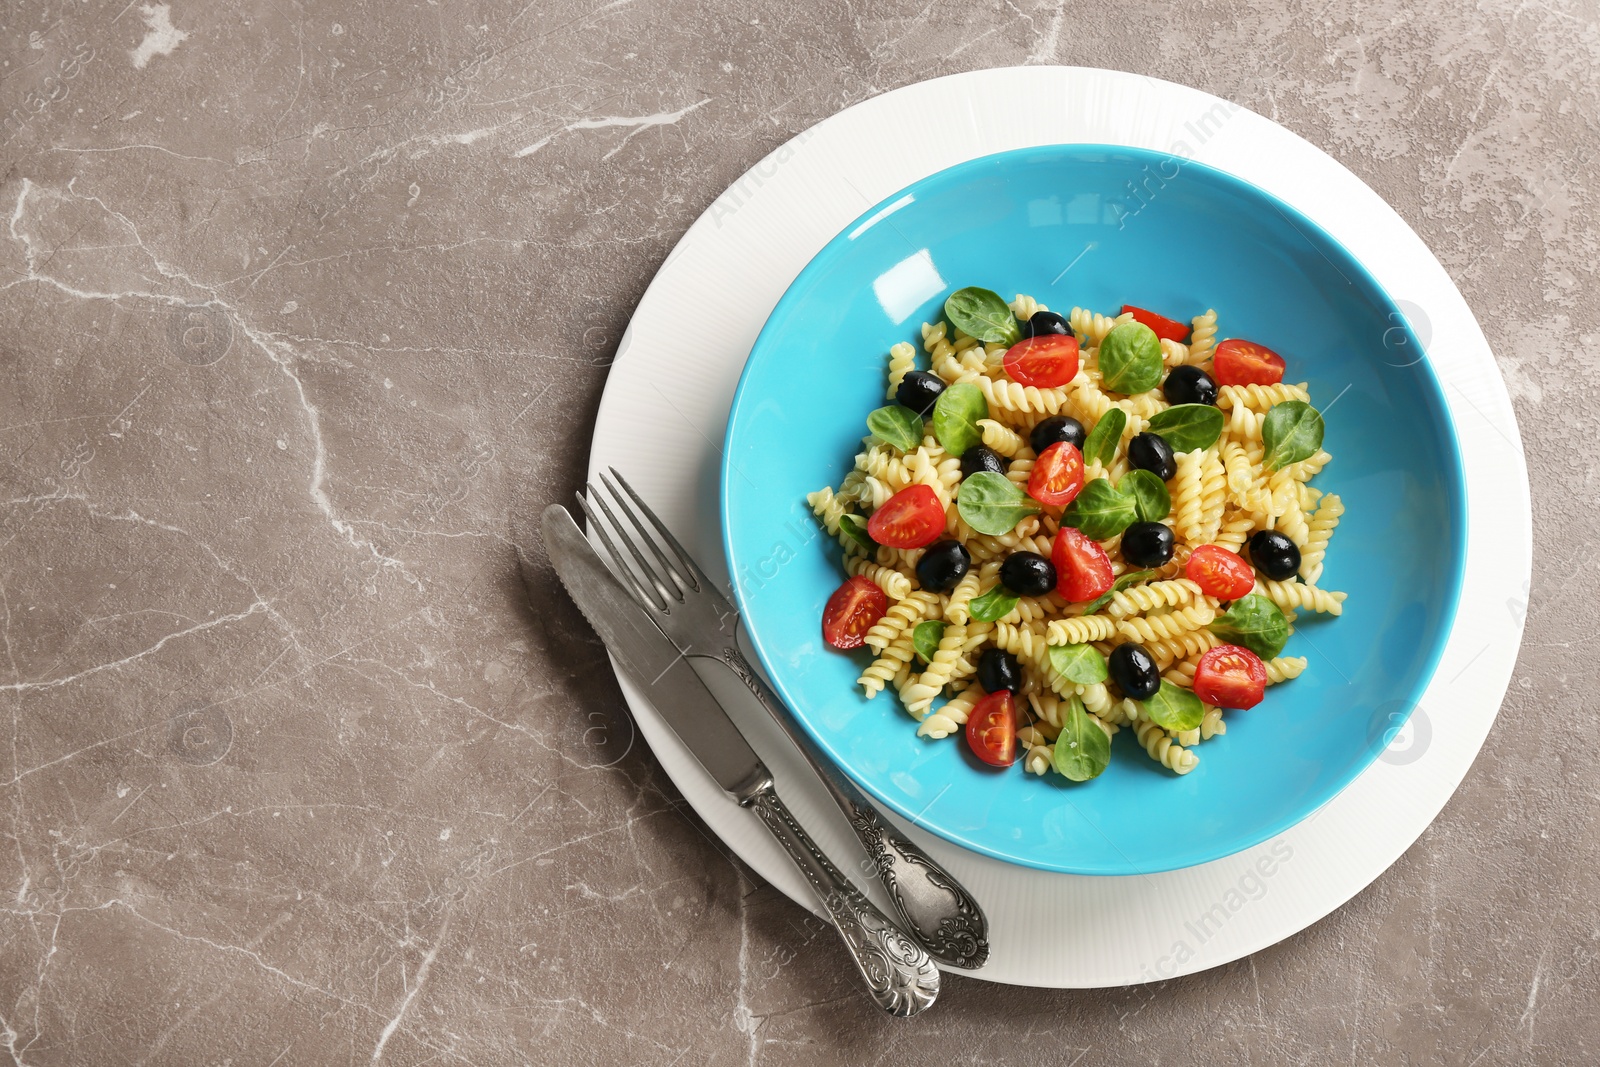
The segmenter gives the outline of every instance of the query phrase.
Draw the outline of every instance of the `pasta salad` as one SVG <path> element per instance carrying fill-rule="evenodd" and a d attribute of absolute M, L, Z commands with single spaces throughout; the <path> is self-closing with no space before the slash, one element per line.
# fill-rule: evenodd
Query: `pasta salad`
<path fill-rule="evenodd" d="M 825 641 L 842 650 L 865 647 L 874 656 L 857 681 L 870 699 L 889 688 L 928 740 L 963 734 L 974 755 L 996 767 L 1022 760 L 1027 771 L 1086 781 L 1104 772 L 1114 735 L 1126 728 L 1152 760 L 1179 776 L 1198 766 L 1197 745 L 1225 733 L 1224 710 L 1252 708 L 1268 686 L 1298 677 L 1308 662 L 1282 653 L 1300 611 L 1340 616 L 1346 595 L 1319 585 L 1329 540 L 1344 510 L 1340 497 L 1309 484 L 1332 458 L 1323 449 L 1323 422 L 1304 384 L 1284 383 L 1285 359 L 1262 344 L 1220 336 L 1212 309 L 1184 323 L 1127 304 L 1113 317 L 1075 307 L 1064 317 L 1022 294 L 1010 303 L 986 288 L 965 288 L 948 296 L 941 320 L 921 326 L 921 348 L 901 342 L 889 350 L 886 404 L 866 416 L 868 435 L 841 485 L 810 493 L 807 503 L 842 549 L 846 579 L 827 601 L 822 622 Z"/>

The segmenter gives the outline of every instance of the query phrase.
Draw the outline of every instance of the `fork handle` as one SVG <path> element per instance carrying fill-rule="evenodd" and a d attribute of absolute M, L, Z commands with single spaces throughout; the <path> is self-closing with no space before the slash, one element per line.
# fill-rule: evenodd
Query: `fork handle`
<path fill-rule="evenodd" d="M 836 868 L 806 832 L 778 796 L 770 781 L 741 801 L 760 818 L 811 884 L 868 986 L 870 994 L 879 1007 L 895 1017 L 909 1017 L 933 1005 L 940 990 L 940 972 L 923 948 L 899 929 Z"/>
<path fill-rule="evenodd" d="M 868 854 L 894 908 L 909 931 L 939 963 L 965 969 L 977 969 L 986 962 L 989 952 L 986 917 L 974 898 L 957 879 L 889 823 L 853 783 L 819 752 L 811 738 L 796 724 L 786 706 L 733 643 L 722 647 L 721 661 L 739 677 L 798 748 L 825 785 Z"/>

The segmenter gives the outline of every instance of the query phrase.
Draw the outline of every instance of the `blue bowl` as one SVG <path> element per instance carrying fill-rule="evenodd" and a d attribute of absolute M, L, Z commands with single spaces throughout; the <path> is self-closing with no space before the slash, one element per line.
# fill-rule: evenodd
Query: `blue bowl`
<path fill-rule="evenodd" d="M 1441 390 L 1403 316 L 1369 273 L 1327 233 L 1288 205 L 1232 176 L 1180 158 L 1120 147 L 1075 145 L 1030 148 L 977 159 L 928 177 L 874 207 L 821 250 L 779 301 L 752 350 L 730 413 L 722 478 L 724 536 L 736 596 L 761 662 L 806 729 L 854 780 L 889 809 L 954 842 L 1005 861 L 1061 872 L 1131 876 L 1201 864 L 1260 843 L 1314 813 L 1381 754 L 1420 696 L 1442 653 L 1457 602 L 1464 559 L 1464 488 L 1461 460 Z M 1253 709 L 1228 713 L 1226 735 L 1201 744 L 1199 767 L 1178 778 L 1149 759 L 1126 730 L 1114 741 L 1111 767 L 1088 784 L 979 765 L 959 736 L 925 741 L 890 691 L 868 702 L 853 682 L 871 657 L 834 651 L 819 636 L 822 605 L 843 578 L 838 546 L 818 530 L 804 494 L 841 481 L 860 447 L 866 413 L 884 403 L 886 352 L 938 317 L 948 292 L 969 285 L 1029 295 L 1062 312 L 1075 305 L 1111 313 L 1125 301 L 1184 318 L 1215 307 L 1222 336 L 1249 337 L 1286 356 L 1289 381 L 1307 381 L 1326 416 L 1326 447 L 1335 459 L 1313 484 L 1341 494 L 1348 510 L 1332 542 L 1320 585 L 1349 592 L 1342 618 L 1303 614 L 1285 654 L 1308 656 L 1310 668 Z"/>

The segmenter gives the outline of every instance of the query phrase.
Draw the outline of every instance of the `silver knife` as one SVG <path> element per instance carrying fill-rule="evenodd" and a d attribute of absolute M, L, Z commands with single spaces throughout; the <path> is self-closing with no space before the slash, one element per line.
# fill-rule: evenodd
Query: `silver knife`
<path fill-rule="evenodd" d="M 562 584 L 616 659 L 709 774 L 739 804 L 752 810 L 780 843 L 817 894 L 878 1005 L 893 1016 L 911 1016 L 934 1004 L 941 983 L 938 969 L 923 948 L 898 928 L 833 865 L 781 801 L 766 767 L 688 663 L 615 578 L 563 506 L 552 505 L 543 512 L 543 535 L 547 552 Z"/>

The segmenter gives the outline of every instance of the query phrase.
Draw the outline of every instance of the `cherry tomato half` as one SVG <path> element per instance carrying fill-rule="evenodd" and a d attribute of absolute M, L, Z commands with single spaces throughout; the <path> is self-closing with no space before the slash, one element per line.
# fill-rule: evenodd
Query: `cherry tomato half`
<path fill-rule="evenodd" d="M 1040 388 L 1056 388 L 1067 384 L 1076 375 L 1079 368 L 1079 350 L 1076 336 L 1069 334 L 1043 334 L 1022 340 L 1008 349 L 1003 360 L 1004 370 L 1009 377 L 1020 384 Z"/>
<path fill-rule="evenodd" d="M 1121 309 L 1122 313 L 1131 313 L 1135 321 L 1142 323 L 1155 332 L 1158 338 L 1182 342 L 1190 333 L 1191 326 L 1136 306 L 1124 304 Z"/>
<path fill-rule="evenodd" d="M 1012 691 L 1000 690 L 984 697 L 972 708 L 965 729 L 967 741 L 974 754 L 988 764 L 999 767 L 1010 766 L 1016 759 L 1016 719 Z"/>
<path fill-rule="evenodd" d="M 861 647 L 868 632 L 888 611 L 888 598 L 880 587 L 867 578 L 856 576 L 848 579 L 829 598 L 823 611 L 822 626 L 824 639 L 831 646 L 843 650 Z"/>
<path fill-rule="evenodd" d="M 1093 600 L 1110 590 L 1114 580 L 1112 565 L 1102 546 L 1074 527 L 1062 527 L 1058 533 L 1052 551 L 1052 562 L 1058 572 L 1057 591 L 1070 602 L 1083 602 Z"/>
<path fill-rule="evenodd" d="M 1193 551 L 1185 565 L 1185 577 L 1197 583 L 1205 595 L 1231 601 L 1247 595 L 1254 589 L 1256 578 L 1253 567 L 1238 555 L 1217 545 L 1202 545 Z"/>
<path fill-rule="evenodd" d="M 1197 664 L 1193 686 L 1195 694 L 1203 701 L 1216 706 L 1243 709 L 1253 707 L 1263 699 L 1267 676 L 1264 664 L 1256 654 L 1248 649 L 1233 645 L 1221 645 L 1208 650 Z"/>
<path fill-rule="evenodd" d="M 1284 359 L 1270 349 L 1256 343 L 1240 339 L 1227 339 L 1218 344 L 1213 355 L 1214 377 L 1218 385 L 1268 385 L 1282 382 L 1286 367 Z"/>
<path fill-rule="evenodd" d="M 868 522 L 868 533 L 878 544 L 901 549 L 922 548 L 940 537 L 946 527 L 946 513 L 939 497 L 931 487 L 918 483 L 897 492 L 872 514 Z"/>
<path fill-rule="evenodd" d="M 1040 503 L 1054 507 L 1064 507 L 1072 502 L 1084 486 L 1084 465 L 1081 451 L 1070 442 L 1058 442 L 1048 447 L 1037 459 L 1030 475 L 1027 490 L 1028 494 Z"/>

